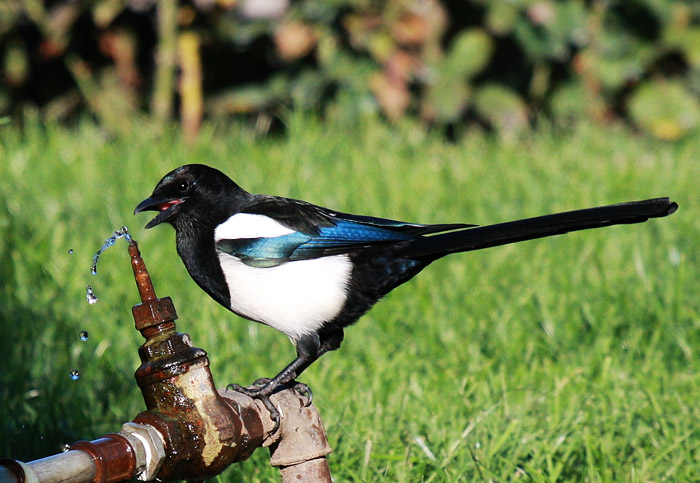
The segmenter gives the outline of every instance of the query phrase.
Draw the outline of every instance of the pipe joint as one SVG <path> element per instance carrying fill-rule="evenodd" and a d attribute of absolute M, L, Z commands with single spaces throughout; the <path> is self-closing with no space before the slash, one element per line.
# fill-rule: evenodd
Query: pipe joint
<path fill-rule="evenodd" d="M 149 481 L 155 478 L 163 463 L 166 455 L 162 435 L 151 425 L 128 422 L 123 425 L 119 434 L 128 440 L 134 450 L 135 460 L 135 466 L 134 473 L 137 479 L 144 481 Z"/>

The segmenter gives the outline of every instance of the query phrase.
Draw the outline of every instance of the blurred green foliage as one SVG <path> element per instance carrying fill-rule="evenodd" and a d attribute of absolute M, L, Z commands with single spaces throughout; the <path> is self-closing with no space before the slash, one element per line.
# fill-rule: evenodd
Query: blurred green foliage
<path fill-rule="evenodd" d="M 164 123 L 178 110 L 186 135 L 196 136 L 202 117 L 253 116 L 260 129 L 267 129 L 288 107 L 313 111 L 332 117 L 349 120 L 379 112 L 392 121 L 410 115 L 429 125 L 450 125 L 462 122 L 483 124 L 507 136 L 515 135 L 543 113 L 562 124 L 584 119 L 606 122 L 619 118 L 661 139 L 674 140 L 698 130 L 700 123 L 700 3 L 695 0 L 475 0 L 459 2 L 432 0 L 369 1 L 365 0 L 52 0 L 3 0 L 0 4 L 0 114 L 16 117 L 34 106 L 48 119 L 66 119 L 86 108 L 95 114 L 106 129 L 116 133 L 129 131 L 133 117 L 148 115 Z"/>

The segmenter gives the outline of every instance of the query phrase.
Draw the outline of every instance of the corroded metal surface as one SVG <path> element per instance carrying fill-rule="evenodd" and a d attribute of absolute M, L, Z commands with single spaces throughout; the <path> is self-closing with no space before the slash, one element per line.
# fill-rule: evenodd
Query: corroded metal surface
<path fill-rule="evenodd" d="M 131 260 L 131 264 L 135 280 L 140 296 L 142 303 L 134 306 L 132 312 L 137 329 L 148 339 L 154 336 L 159 332 L 174 328 L 174 320 L 178 319 L 174 305 L 169 297 L 165 297 L 161 299 L 157 298 L 151 279 L 139 250 L 136 242 L 132 241 L 128 248 Z M 156 328 L 148 332 L 143 332 L 150 328 Z"/>
<path fill-rule="evenodd" d="M 136 459 L 134 450 L 130 443 L 124 436 L 117 434 L 108 434 L 103 437 L 92 441 L 79 441 L 71 445 L 70 449 L 83 451 L 89 454 L 95 464 L 96 469 L 96 473 L 93 481 L 100 483 L 108 483 L 126 480 L 130 478 L 135 474 L 136 464 Z"/>
<path fill-rule="evenodd" d="M 326 457 L 332 450 L 328 443 L 325 431 L 318 412 L 313 404 L 309 404 L 307 398 L 293 388 L 288 388 L 273 395 L 271 399 L 283 415 L 280 425 L 279 438 L 269 445 L 272 465 L 280 468 L 283 483 L 295 481 L 324 482 L 332 482 Z"/>

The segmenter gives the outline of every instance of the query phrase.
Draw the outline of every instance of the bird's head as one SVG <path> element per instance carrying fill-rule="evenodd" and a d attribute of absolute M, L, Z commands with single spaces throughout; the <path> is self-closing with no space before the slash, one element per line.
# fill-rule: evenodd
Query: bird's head
<path fill-rule="evenodd" d="M 231 210 L 235 210 L 242 200 L 248 194 L 223 173 L 209 166 L 193 164 L 180 167 L 167 174 L 159 181 L 150 197 L 142 201 L 134 210 L 134 214 L 146 211 L 160 211 L 146 226 L 147 230 L 164 222 L 168 222 L 177 228 L 177 221 L 187 218 L 198 221 L 211 220 L 215 223 L 219 217 L 225 218 L 231 215 Z"/>

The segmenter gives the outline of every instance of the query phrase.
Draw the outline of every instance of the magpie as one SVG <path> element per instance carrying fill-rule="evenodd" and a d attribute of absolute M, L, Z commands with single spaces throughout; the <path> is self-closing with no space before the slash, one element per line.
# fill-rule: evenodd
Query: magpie
<path fill-rule="evenodd" d="M 296 358 L 273 378 L 247 388 L 233 385 L 238 390 L 265 402 L 278 386 L 292 382 L 308 367 L 326 352 L 338 349 L 344 337 L 344 329 L 355 322 L 388 292 L 409 280 L 434 261 L 449 254 L 475 250 L 575 231 L 619 224 L 638 223 L 672 214 L 679 206 L 667 198 L 650 199 L 553 214 L 486 226 L 462 224 L 419 224 L 340 212 L 298 200 L 247 192 L 220 171 L 205 165 L 192 164 L 180 167 L 165 175 L 157 184 L 152 195 L 137 205 L 134 214 L 148 210 L 160 212 L 146 225 L 147 230 L 167 221 L 175 230 L 177 251 L 193 280 L 217 302 L 241 317 L 267 325 L 287 335 L 296 346 Z"/>

